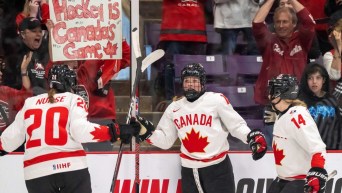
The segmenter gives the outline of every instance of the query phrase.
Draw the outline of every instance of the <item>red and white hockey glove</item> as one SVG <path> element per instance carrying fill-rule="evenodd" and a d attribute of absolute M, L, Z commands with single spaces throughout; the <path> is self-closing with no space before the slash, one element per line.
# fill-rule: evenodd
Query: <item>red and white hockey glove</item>
<path fill-rule="evenodd" d="M 249 144 L 251 151 L 252 149 L 252 154 L 253 160 L 257 160 L 263 157 L 265 154 L 267 150 L 267 145 L 266 140 L 264 135 L 259 129 L 255 129 L 250 132 L 247 137 L 247 143 Z"/>
<path fill-rule="evenodd" d="M 324 168 L 314 167 L 310 169 L 306 177 L 306 179 L 304 187 L 304 192 L 307 193 L 324 193 L 325 191 L 326 184 L 328 177 L 327 171 Z"/>

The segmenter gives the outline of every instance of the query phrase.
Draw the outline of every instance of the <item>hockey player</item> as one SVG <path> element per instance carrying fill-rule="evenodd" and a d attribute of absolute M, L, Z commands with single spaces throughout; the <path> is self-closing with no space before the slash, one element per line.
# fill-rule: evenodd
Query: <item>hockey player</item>
<path fill-rule="evenodd" d="M 296 77 L 282 74 L 277 77 L 270 80 L 268 84 L 269 94 L 269 98 L 274 109 L 277 113 L 277 117 L 274 125 L 273 138 L 273 143 L 272 145 L 275 159 L 276 169 L 278 175 L 269 188 L 267 193 L 303 193 L 304 191 L 310 193 L 324 193 L 327 177 L 327 173 L 324 168 L 326 152 L 326 147 L 321 138 L 315 122 L 306 107 L 305 103 L 297 99 L 298 91 L 298 86 Z"/>
<path fill-rule="evenodd" d="M 140 126 L 137 122 L 133 122 L 129 125 L 125 124 L 121 125 L 115 123 L 105 126 L 92 123 L 87 120 L 87 107 L 83 98 L 73 93 L 72 87 L 76 84 L 76 76 L 73 70 L 70 70 L 67 65 L 55 65 L 50 69 L 49 76 L 50 89 L 48 93 L 26 99 L 24 106 L 18 113 L 14 121 L 3 133 L 0 138 L 0 156 L 12 151 L 22 144 L 26 139 L 24 159 L 24 176 L 27 188 L 29 193 L 47 193 L 64 192 L 72 193 L 76 192 L 91 193 L 90 175 L 87 166 L 86 159 L 86 155 L 81 143 L 86 142 L 99 142 L 108 140 L 115 142 L 120 136 L 122 143 L 129 143 L 132 136 L 139 133 Z"/>
<path fill-rule="evenodd" d="M 258 130 L 251 131 L 241 116 L 235 111 L 227 98 L 222 93 L 206 92 L 205 88 L 206 78 L 205 71 L 202 65 L 198 63 L 190 63 L 181 71 L 181 78 L 183 85 L 184 97 L 171 103 L 165 111 L 156 129 L 153 133 L 154 127 L 152 123 L 140 117 L 137 118 L 142 125 L 141 140 L 148 138 L 148 142 L 163 149 L 167 149 L 171 147 L 178 137 L 181 142 L 181 162 L 182 192 L 189 193 L 235 193 L 235 186 L 233 170 L 228 154 L 229 145 L 227 138 L 229 133 L 243 141 L 249 143 L 252 150 L 252 156 L 255 161 L 264 156 L 267 149 L 266 141 L 262 133 Z M 147 131 L 145 134 L 142 130 Z"/>

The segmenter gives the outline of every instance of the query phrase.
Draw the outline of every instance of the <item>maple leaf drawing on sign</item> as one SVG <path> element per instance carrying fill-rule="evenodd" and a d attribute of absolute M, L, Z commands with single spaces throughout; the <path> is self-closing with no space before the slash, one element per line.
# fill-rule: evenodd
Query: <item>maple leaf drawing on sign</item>
<path fill-rule="evenodd" d="M 281 162 L 285 156 L 283 152 L 283 150 L 279 150 L 277 147 L 277 145 L 278 144 L 274 143 L 272 148 L 273 148 L 275 160 L 275 164 L 278 165 L 282 165 Z"/>
<path fill-rule="evenodd" d="M 182 138 L 182 143 L 189 153 L 200 152 L 206 152 L 204 151 L 205 147 L 210 143 L 207 140 L 208 137 L 203 137 L 199 135 L 199 131 L 196 133 L 193 128 L 189 134 L 188 132 L 186 136 L 183 140 Z"/>
<path fill-rule="evenodd" d="M 89 133 L 94 136 L 93 139 L 94 140 L 96 140 L 100 142 L 101 141 L 109 140 L 110 138 L 108 131 L 108 128 L 105 126 L 101 126 L 98 128 L 99 127 L 95 127 L 95 130 Z"/>
<path fill-rule="evenodd" d="M 106 55 L 109 55 L 112 59 L 113 55 L 115 55 L 117 51 L 117 44 L 113 44 L 108 41 L 106 46 L 108 47 L 103 47 L 103 49 Z"/>

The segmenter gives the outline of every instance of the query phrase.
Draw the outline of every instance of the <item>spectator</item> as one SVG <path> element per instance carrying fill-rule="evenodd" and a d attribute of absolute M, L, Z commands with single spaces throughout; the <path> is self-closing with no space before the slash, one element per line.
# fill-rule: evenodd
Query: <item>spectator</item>
<path fill-rule="evenodd" d="M 91 187 L 90 175 L 87 166 L 86 155 L 82 147 L 81 143 L 86 142 L 96 142 L 109 140 L 113 142 L 120 138 L 123 143 L 129 143 L 132 136 L 138 134 L 140 130 L 140 125 L 134 121 L 129 124 L 112 124 L 105 126 L 92 123 L 87 120 L 87 107 L 83 98 L 73 93 L 72 87 L 76 84 L 76 74 L 65 65 L 56 65 L 51 68 L 49 75 L 50 91 L 46 93 L 26 99 L 24 106 L 18 113 L 14 121 L 5 131 L 1 136 L 0 141 L 0 156 L 5 154 L 14 150 L 27 139 L 25 147 L 24 164 L 24 176 L 27 189 L 29 193 L 35 193 L 42 192 L 47 193 L 62 192 L 74 192 L 91 193 Z M 56 133 L 60 135 L 52 135 Z"/>
<path fill-rule="evenodd" d="M 293 8 L 285 7 L 280 7 L 276 8 L 273 19 L 275 33 L 272 33 L 267 27 L 264 21 L 270 10 L 275 0 L 267 0 L 261 7 L 254 18 L 252 26 L 253 32 L 260 52 L 262 56 L 263 62 L 255 87 L 255 93 L 254 98 L 256 102 L 262 105 L 267 105 L 268 101 L 267 85 L 267 81 L 276 76 L 282 73 L 289 74 L 294 74 L 299 80 L 301 77 L 304 69 L 307 63 L 307 55 L 311 47 L 311 43 L 315 35 L 314 29 L 315 24 L 308 10 L 296 0 L 290 0 L 289 2 Z M 272 126 L 270 126 L 264 129 L 264 132 L 269 143 L 272 139 Z M 265 110 L 270 108 L 265 107 Z"/>
<path fill-rule="evenodd" d="M 33 95 L 30 91 L 30 81 L 28 77 L 27 76 L 23 77 L 23 89 L 21 90 L 14 89 L 10 87 L 4 86 L 2 84 L 3 75 L 2 72 L 5 68 L 5 64 L 1 57 L 0 66 L 0 135 L 6 129 L 9 124 L 13 122 L 14 119 L 16 114 L 21 108 L 26 98 L 27 98 Z M 21 68 L 25 72 L 32 55 L 31 51 L 30 54 L 26 57 L 25 55 Z"/>
<path fill-rule="evenodd" d="M 116 120 L 116 109 L 114 92 L 110 85 L 111 78 L 120 71 L 120 70 L 130 66 L 130 47 L 124 39 L 122 42 L 122 51 L 123 55 L 121 60 L 97 60 L 75 61 L 66 61 L 54 62 L 57 64 L 67 64 L 71 69 L 75 69 L 77 73 L 78 84 L 75 89 L 76 94 L 78 94 L 83 97 L 89 107 L 88 112 L 88 118 L 95 122 L 106 124 Z M 112 145 L 108 142 L 99 143 L 86 145 L 86 149 L 91 151 L 100 150 L 112 150 Z M 46 23 L 50 35 L 53 28 L 53 24 L 51 20 Z M 49 62 L 46 73 L 51 66 L 52 68 L 53 62 Z M 50 59 L 52 57 L 52 53 L 51 46 L 49 46 Z M 47 72 L 45 76 L 47 79 Z"/>
<path fill-rule="evenodd" d="M 227 139 L 229 133 L 238 138 L 245 143 L 249 143 L 252 150 L 254 160 L 258 160 L 265 154 L 267 147 L 265 139 L 262 133 L 258 130 L 251 130 L 241 116 L 235 111 L 227 98 L 220 93 L 206 92 L 205 88 L 206 78 L 204 69 L 202 65 L 198 63 L 190 63 L 181 71 L 181 77 L 184 95 L 181 99 L 174 101 L 168 106 L 161 119 L 155 131 L 152 123 L 138 117 L 139 122 L 143 125 L 142 130 L 148 131 L 145 135 L 142 131 L 140 138 L 143 140 L 147 138 L 152 145 L 165 149 L 170 148 L 178 137 L 181 142 L 181 164 L 182 192 L 186 193 L 193 192 L 220 193 L 235 193 L 235 189 L 234 176 L 231 163 L 227 153 L 229 149 L 229 145 Z M 152 135 L 149 134 L 154 131 Z"/>
<path fill-rule="evenodd" d="M 237 39 L 239 32 L 243 32 L 244 37 L 247 41 L 247 49 L 245 54 L 250 55 L 258 55 L 255 41 L 252 32 L 252 21 L 258 9 L 259 5 L 256 1 L 252 0 L 214 0 L 214 26 L 217 31 L 221 34 L 221 41 L 222 53 L 230 55 L 234 54 L 236 50 Z"/>
<path fill-rule="evenodd" d="M 92 101 L 88 108 L 89 118 L 106 119 L 111 120 L 116 118 L 115 107 L 115 101 L 113 89 L 109 85 L 112 77 L 117 74 L 120 70 L 130 66 L 131 62 L 130 57 L 130 47 L 124 38 L 122 42 L 122 51 L 123 55 L 121 60 L 97 60 L 75 61 L 67 61 L 55 62 L 63 64 L 63 63 L 68 64 L 70 68 L 77 69 L 78 87 L 78 91 L 87 93 L 88 100 L 84 99 L 87 101 Z M 50 35 L 53 28 L 53 24 L 51 20 L 48 20 L 47 25 Z M 47 69 L 51 68 L 53 62 L 50 62 Z M 51 48 L 49 45 L 49 53 L 52 54 Z M 47 73 L 44 75 L 47 77 Z M 80 95 L 84 96 L 83 94 Z"/>
<path fill-rule="evenodd" d="M 22 48 L 19 53 L 16 60 L 16 64 L 7 65 L 8 69 L 5 75 L 5 84 L 9 86 L 20 90 L 22 86 L 22 78 L 25 74 L 30 78 L 31 86 L 33 90 L 33 94 L 35 95 L 46 92 L 47 88 L 47 83 L 44 77 L 45 71 L 45 67 L 49 60 L 47 49 L 47 44 L 46 40 L 42 38 L 42 30 L 41 23 L 38 19 L 31 17 L 26 17 L 22 22 L 19 27 L 20 35 L 22 42 Z M 20 72 L 20 66 L 21 62 L 26 54 L 27 55 L 31 50 L 32 56 L 26 72 Z"/>
<path fill-rule="evenodd" d="M 328 72 L 330 79 L 333 80 L 338 81 L 341 77 L 341 63 L 342 43 L 341 35 L 342 27 L 342 15 L 340 15 L 340 18 L 336 18 L 330 20 L 329 35 L 329 40 L 331 44 L 334 48 L 328 52 L 325 53 L 323 57 L 323 63 Z"/>
<path fill-rule="evenodd" d="M 277 178 L 272 183 L 266 193 L 294 193 L 311 192 L 324 193 L 327 179 L 327 171 L 324 169 L 326 157 L 326 147 L 320 136 L 315 122 L 307 110 L 305 103 L 297 99 L 299 90 L 296 77 L 290 75 L 282 74 L 277 77 L 270 80 L 268 84 L 269 90 L 269 97 L 273 107 L 278 113 L 273 132 L 274 136 L 272 145 L 274 154 L 277 174 Z"/>
<path fill-rule="evenodd" d="M 323 60 L 324 65 L 328 72 L 331 79 L 338 82 L 334 82 L 336 85 L 333 94 L 336 98 L 338 102 L 339 112 L 340 110 L 340 114 L 342 117 L 342 84 L 341 73 L 342 75 L 341 67 L 342 41 L 341 37 L 342 25 L 342 11 L 338 11 L 331 15 L 329 23 L 330 26 L 328 31 L 329 33 L 329 38 L 330 42 L 333 46 L 334 50 L 333 48 L 330 52 L 328 52 L 324 55 Z"/>
<path fill-rule="evenodd" d="M 329 82 L 329 77 L 328 73 L 324 67 L 317 63 L 313 63 L 308 65 L 304 71 L 301 81 L 300 88 L 300 92 L 299 99 L 303 100 L 307 105 L 307 107 L 311 115 L 314 119 L 316 123 L 322 139 L 326 145 L 328 150 L 342 149 L 342 131 L 341 118 L 337 104 L 336 98 L 330 94 Z"/>
<path fill-rule="evenodd" d="M 313 59 L 318 59 L 321 55 L 320 46 L 318 40 L 318 39 L 315 34 L 314 40 L 313 38 L 312 43 L 310 49 L 308 53 L 308 63 Z M 280 0 L 280 1 L 276 3 L 279 4 L 275 7 L 288 7 L 293 9 L 292 4 L 287 0 Z M 274 28 L 272 27 L 270 28 L 274 30 Z M 325 26 L 324 31 L 326 28 Z M 301 2 L 303 1 L 298 1 Z M 305 7 L 304 4 L 303 6 Z M 309 8 L 308 10 L 310 11 Z M 316 26 L 317 28 L 317 25 Z"/>
<path fill-rule="evenodd" d="M 274 16 L 275 33 L 270 32 L 264 22 L 265 18 L 273 4 L 274 0 L 268 0 L 260 9 L 256 15 L 253 22 L 253 32 L 263 59 L 263 63 L 261 68 L 260 75 L 256 83 L 255 95 L 254 97 L 256 102 L 262 104 L 266 104 L 267 100 L 266 85 L 267 81 L 276 75 L 283 73 L 294 74 L 299 80 L 306 65 L 308 51 L 310 48 L 312 40 L 315 34 L 314 29 L 315 24 L 311 17 L 307 9 L 302 6 L 297 0 L 289 0 L 293 7 L 293 9 L 286 7 L 280 7 L 276 9 Z M 297 24 L 297 15 L 300 22 L 298 27 Z M 294 10 L 298 15 L 294 14 Z"/>
<path fill-rule="evenodd" d="M 16 16 L 16 23 L 18 27 L 19 27 L 24 18 L 29 17 L 37 18 L 40 21 L 44 24 L 48 21 L 46 20 L 49 19 L 49 6 L 47 0 L 26 0 L 24 6 L 23 10 Z"/>
<path fill-rule="evenodd" d="M 164 90 L 166 100 L 171 100 L 175 94 L 175 73 L 173 61 L 173 55 L 176 54 L 202 55 L 206 54 L 206 44 L 207 40 L 206 31 L 206 23 L 204 10 L 205 0 L 198 0 L 194 1 L 190 0 L 163 0 L 162 7 L 162 18 L 160 40 L 158 47 L 165 51 L 165 55 L 161 61 L 164 68 L 163 70 L 164 84 L 162 87 Z"/>

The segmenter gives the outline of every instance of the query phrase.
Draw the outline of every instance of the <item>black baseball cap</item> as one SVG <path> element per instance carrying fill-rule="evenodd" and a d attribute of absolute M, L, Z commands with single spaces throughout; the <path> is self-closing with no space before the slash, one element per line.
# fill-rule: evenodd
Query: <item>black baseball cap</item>
<path fill-rule="evenodd" d="M 27 17 L 22 20 L 22 21 L 19 25 L 19 31 L 23 31 L 27 29 L 30 30 L 32 30 L 38 27 L 41 27 L 41 29 L 46 29 L 46 26 L 45 25 L 41 23 L 41 21 L 34 17 Z"/>

